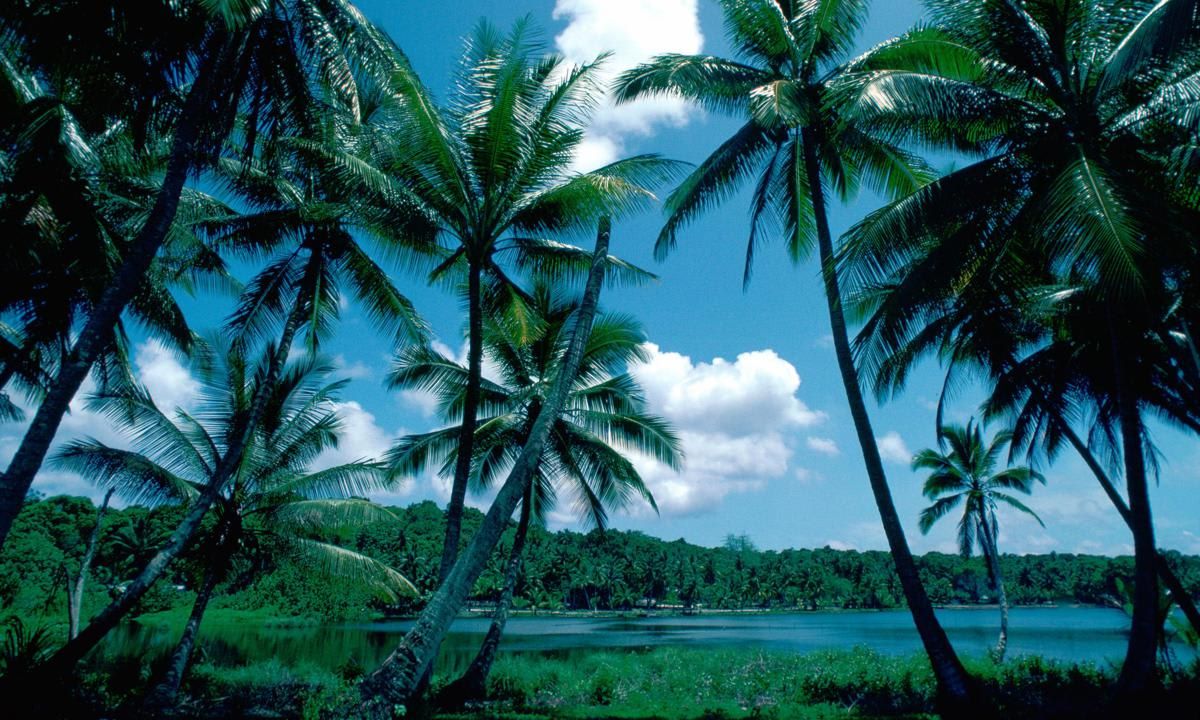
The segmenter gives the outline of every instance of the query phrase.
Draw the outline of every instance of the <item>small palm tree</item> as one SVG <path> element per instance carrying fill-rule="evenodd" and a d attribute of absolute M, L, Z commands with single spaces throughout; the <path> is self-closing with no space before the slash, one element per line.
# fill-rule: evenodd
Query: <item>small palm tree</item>
<path fill-rule="evenodd" d="M 990 442 L 985 442 L 983 428 L 972 419 L 965 427 L 954 425 L 939 428 L 939 449 L 928 448 L 918 453 L 912 463 L 913 469 L 931 471 L 922 489 L 925 497 L 935 502 L 921 512 L 919 522 L 922 533 L 927 533 L 939 519 L 962 506 L 962 516 L 958 524 L 957 540 L 963 558 L 970 557 L 977 546 L 987 562 L 997 595 L 1001 615 L 1000 632 L 994 655 L 998 662 L 1003 659 L 1007 645 L 1008 607 L 999 560 L 998 537 L 999 531 L 996 513 L 997 503 L 1002 503 L 1029 515 L 1043 525 L 1037 514 L 1009 492 L 1029 495 L 1035 482 L 1045 483 L 1043 476 L 1028 466 L 1012 467 L 996 471 L 1001 454 L 1012 438 L 1009 431 L 998 432 Z"/>
<path fill-rule="evenodd" d="M 394 570 L 369 557 L 319 539 L 340 528 L 390 516 L 387 510 L 357 496 L 393 486 L 393 476 L 383 463 L 363 459 L 314 471 L 313 463 L 324 450 L 336 446 L 341 427 L 333 403 L 344 382 L 325 384 L 330 366 L 307 359 L 291 366 L 270 394 L 269 409 L 216 506 L 215 526 L 202 550 L 205 570 L 193 608 L 165 676 L 146 702 L 158 710 L 172 704 L 187 667 L 207 605 L 238 554 L 252 548 L 268 548 L 303 556 L 313 569 L 332 575 L 350 576 L 379 589 L 389 597 L 416 593 L 411 584 Z M 142 388 L 92 398 L 90 405 L 113 418 L 129 433 L 135 450 L 118 449 L 93 440 L 74 440 L 58 452 L 53 461 L 135 502 L 185 502 L 195 499 L 211 483 L 220 459 L 220 448 L 236 431 L 267 373 L 261 365 L 248 375 L 245 360 L 233 352 L 224 362 L 203 375 L 206 400 L 198 419 L 180 408 L 169 418 Z"/>
<path fill-rule="evenodd" d="M 561 490 L 567 492 L 585 523 L 604 529 L 609 510 L 626 506 L 636 496 L 658 509 L 636 469 L 621 451 L 636 451 L 676 469 L 681 463 L 679 441 L 664 421 L 645 412 L 644 398 L 625 366 L 644 358 L 644 335 L 632 317 L 602 314 L 595 322 L 584 349 L 583 358 L 567 398 L 566 409 L 552 427 L 550 439 L 524 497 L 496 611 L 482 647 L 466 673 L 446 689 L 445 696 L 457 702 L 481 696 L 505 626 L 517 582 L 526 535 L 531 522 L 544 523 Z M 499 318 L 489 319 L 484 328 L 485 353 L 499 374 L 497 380 L 482 380 L 481 407 L 485 410 L 476 430 L 472 478 L 475 491 L 487 489 L 504 475 L 527 440 L 534 418 L 544 404 L 564 353 L 569 321 L 578 304 L 543 281 L 535 285 L 528 305 L 544 330 L 530 343 L 523 332 Z M 444 416 L 459 420 L 471 371 L 429 348 L 418 348 L 401 355 L 388 380 L 393 387 L 433 391 L 439 399 Z M 389 456 L 398 474 L 418 474 L 433 465 L 448 474 L 457 463 L 459 426 L 454 425 L 423 434 L 405 437 Z"/>

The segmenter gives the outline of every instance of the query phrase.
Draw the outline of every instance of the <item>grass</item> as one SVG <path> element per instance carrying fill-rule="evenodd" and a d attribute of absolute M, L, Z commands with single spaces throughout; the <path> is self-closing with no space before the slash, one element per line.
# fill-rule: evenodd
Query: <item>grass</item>
<path fill-rule="evenodd" d="M 934 678 L 923 655 L 890 656 L 862 648 L 803 654 L 747 650 L 667 647 L 644 651 L 599 651 L 560 657 L 529 653 L 501 655 L 489 679 L 489 699 L 456 714 L 439 713 L 436 709 L 416 709 L 407 716 L 428 720 L 536 720 L 552 718 L 691 720 L 816 720 L 879 718 L 915 720 L 934 717 Z M 241 666 L 221 666 L 202 661 L 193 667 L 183 687 L 180 718 L 261 717 L 330 720 L 357 717 L 359 698 L 357 683 L 365 669 L 351 662 L 333 671 L 313 665 L 289 665 L 273 660 Z M 1093 718 L 1102 714 L 1111 697 L 1113 670 L 1022 656 L 999 665 L 983 658 L 968 662 L 968 669 L 979 682 L 983 715 L 1010 718 Z M 59 698 L 75 703 L 74 711 L 53 713 L 53 717 L 121 717 L 133 714 L 151 678 L 161 671 L 131 657 L 127 663 L 97 667 Z M 1195 717 L 1200 703 L 1200 662 L 1178 673 L 1166 675 L 1164 702 L 1145 716 L 1158 718 Z M 434 691 L 451 678 L 437 677 Z"/>
<path fill-rule="evenodd" d="M 501 655 L 489 680 L 489 699 L 465 713 L 434 715 L 443 720 L 582 718 L 685 720 L 825 720 L 835 718 L 934 718 L 934 680 L 924 656 L 890 656 L 866 649 L 834 650 L 803 655 L 735 649 L 660 648 L 644 652 L 600 651 L 582 657 L 560 658 L 534 654 Z M 253 707 L 267 707 L 284 716 L 311 720 L 353 717 L 358 699 L 356 684 L 364 669 L 351 665 L 334 672 L 307 667 L 287 668 L 275 662 L 238 668 L 197 667 L 187 689 L 201 717 L 249 714 Z M 1071 664 L 1024 656 L 999 665 L 983 659 L 968 663 L 994 713 L 1005 718 L 1092 717 L 1106 705 L 1114 679 L 1111 671 L 1088 664 Z M 1200 706 L 1200 667 L 1193 667 L 1177 677 L 1167 677 L 1168 707 L 1188 708 L 1179 717 L 1194 717 L 1194 709 Z M 203 698 L 220 698 L 220 705 L 205 704 Z M 440 676 L 434 684 L 450 680 Z"/>

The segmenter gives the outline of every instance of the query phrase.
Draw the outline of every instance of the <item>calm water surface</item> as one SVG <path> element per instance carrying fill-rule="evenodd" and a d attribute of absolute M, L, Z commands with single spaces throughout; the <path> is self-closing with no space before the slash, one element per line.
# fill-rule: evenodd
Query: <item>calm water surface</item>
<path fill-rule="evenodd" d="M 658 646 L 746 647 L 780 651 L 804 652 L 837 647 L 866 646 L 885 653 L 904 654 L 918 651 L 921 645 L 907 610 L 888 611 L 627 618 L 597 617 L 516 617 L 509 620 L 501 651 L 575 655 L 601 649 L 642 650 Z M 340 667 L 351 658 L 369 669 L 381 663 L 413 621 L 384 621 L 366 623 L 279 629 L 252 625 L 203 628 L 201 640 L 209 660 L 227 665 L 276 658 L 286 664 L 311 663 L 330 668 Z M 1099 608 L 1014 608 L 1010 613 L 1009 653 L 1036 654 L 1069 661 L 1119 662 L 1124 655 L 1129 619 L 1119 610 Z M 994 609 L 938 610 L 938 616 L 960 654 L 981 655 L 996 643 L 998 612 Z M 175 633 L 131 624 L 114 631 L 99 651 L 105 659 L 166 653 L 177 639 Z M 448 670 L 468 665 L 488 627 L 487 617 L 457 619 L 443 648 L 441 661 Z"/>

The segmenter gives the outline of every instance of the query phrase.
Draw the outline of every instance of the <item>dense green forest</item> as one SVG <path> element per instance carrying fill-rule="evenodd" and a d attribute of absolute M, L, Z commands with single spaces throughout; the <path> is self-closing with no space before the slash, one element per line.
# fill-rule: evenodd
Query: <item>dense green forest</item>
<path fill-rule="evenodd" d="M 903 606 L 903 596 L 887 552 L 822 549 L 761 551 L 745 536 L 730 537 L 722 547 L 708 548 L 677 540 L 669 542 L 640 533 L 612 530 L 583 533 L 564 530 L 552 533 L 535 526 L 530 535 L 514 606 L 536 611 L 670 609 L 734 610 L 745 609 L 809 610 L 894 608 Z M 333 539 L 397 568 L 420 589 L 421 598 L 398 605 L 381 600 L 357 582 L 313 581 L 302 560 L 265 552 L 246 558 L 229 580 L 229 592 L 216 606 L 318 620 L 337 620 L 416 612 L 437 586 L 437 565 L 444 528 L 444 511 L 429 501 L 390 510 L 396 518 L 378 521 Z M 87 498 L 59 496 L 30 502 L 20 516 L 0 557 L 0 601 L 4 614 L 43 615 L 43 622 L 66 621 L 66 580 L 76 573 L 97 513 Z M 1133 576 L 1132 558 L 1050 553 L 1046 555 L 1002 556 L 1010 603 L 1027 604 L 1051 602 L 1120 605 L 1123 601 L 1116 584 Z M 180 507 L 133 507 L 110 511 L 105 517 L 84 608 L 94 610 L 106 604 L 178 521 Z M 934 602 L 941 604 L 976 604 L 994 600 L 983 559 L 930 552 L 917 560 L 922 578 Z M 141 613 L 190 606 L 203 564 L 187 556 L 173 568 L 171 576 L 142 601 Z M 471 603 L 490 606 L 500 596 L 511 527 L 475 586 Z M 1200 594 L 1200 556 L 1166 555 L 1193 596 Z M 466 532 L 475 532 L 483 514 L 469 508 L 463 521 Z"/>

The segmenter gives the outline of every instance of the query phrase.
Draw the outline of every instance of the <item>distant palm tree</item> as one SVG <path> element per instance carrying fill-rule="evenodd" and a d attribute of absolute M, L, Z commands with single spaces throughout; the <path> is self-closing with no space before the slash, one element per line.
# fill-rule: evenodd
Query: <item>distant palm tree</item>
<path fill-rule="evenodd" d="M 237 554 L 250 546 L 301 555 L 311 568 L 327 574 L 349 575 L 392 596 L 416 593 L 411 584 L 394 570 L 365 555 L 319 540 L 322 533 L 391 516 L 386 510 L 358 496 L 394 486 L 393 475 L 382 463 L 365 459 L 316 470 L 311 466 L 323 451 L 336 446 L 341 428 L 334 401 L 344 382 L 324 384 L 332 367 L 307 359 L 291 366 L 270 391 L 269 412 L 262 418 L 235 475 L 222 492 L 216 508 L 215 527 L 201 554 L 206 569 L 189 618 L 163 679 L 147 699 L 147 704 L 160 711 L 172 704 L 190 660 L 202 618 L 218 584 L 223 580 Z M 221 447 L 237 430 L 268 374 L 263 362 L 252 368 L 235 352 L 202 375 L 205 407 L 195 416 L 180 408 L 170 418 L 141 387 L 91 399 L 90 406 L 112 418 L 132 439 L 134 450 L 115 448 L 93 440 L 75 440 L 56 453 L 54 463 L 138 503 L 187 502 L 196 499 L 212 481 L 221 460 Z"/>
<path fill-rule="evenodd" d="M 913 458 L 912 469 L 931 471 L 924 485 L 923 494 L 934 503 L 921 512 L 919 522 L 922 533 L 927 533 L 939 519 L 962 506 L 962 515 L 958 524 L 957 539 L 962 557 L 971 557 L 977 544 L 988 564 L 1001 612 L 1000 634 L 994 654 L 997 660 L 1002 660 L 1006 651 L 1008 632 L 1008 605 L 999 561 L 997 503 L 1003 503 L 1031 516 L 1041 524 L 1041 519 L 1026 505 L 1008 493 L 1014 491 L 1028 496 L 1035 482 L 1045 483 L 1043 476 L 1029 467 L 1010 467 L 996 472 L 1000 456 L 1013 437 L 1009 431 L 998 432 L 989 443 L 984 441 L 983 428 L 972 419 L 965 427 L 953 425 L 939 428 L 939 448 L 922 450 Z"/>
<path fill-rule="evenodd" d="M 840 77 L 851 64 L 842 64 L 867 16 L 866 0 L 720 0 L 727 29 L 738 59 L 667 54 L 623 74 L 618 83 L 618 99 L 627 101 L 655 95 L 679 95 L 703 107 L 744 117 L 747 122 L 717 149 L 666 199 L 668 218 L 657 240 L 656 253 L 661 259 L 675 246 L 681 227 L 732 195 L 736 188 L 757 175 L 751 202 L 751 221 L 743 279 L 749 282 L 755 253 L 773 229 L 782 231 L 790 259 L 798 262 L 816 246 L 838 366 L 875 501 L 907 603 L 937 678 L 940 698 L 954 705 L 966 705 L 971 690 L 967 675 L 937 619 L 923 587 L 892 498 L 852 356 L 828 215 L 828 192 L 847 200 L 862 183 L 892 198 L 913 191 L 930 177 L 922 162 L 899 145 L 880 139 L 870 124 L 853 122 L 841 114 Z"/>
<path fill-rule="evenodd" d="M 576 68 L 532 39 L 527 18 L 505 36 L 485 22 L 479 25 L 468 42 L 450 101 L 440 106 L 415 76 L 398 72 L 385 87 L 388 96 L 373 121 L 379 131 L 371 161 L 385 177 L 361 174 L 364 184 L 396 187 L 398 200 L 420 209 L 450 243 L 451 253 L 432 273 L 432 279 L 465 279 L 468 335 L 468 382 L 461 413 L 459 453 L 454 470 L 439 575 L 445 580 L 459 552 L 462 516 L 479 409 L 483 344 L 485 278 L 498 290 L 498 305 L 492 310 L 506 313 L 516 322 L 528 321 L 527 296 L 509 276 L 515 270 L 532 269 L 556 279 L 583 277 L 587 270 L 591 252 L 562 242 L 561 234 L 591 230 L 601 216 L 620 217 L 654 199 L 649 189 L 671 175 L 676 165 L 650 155 L 628 158 L 583 174 L 570 169 L 587 119 L 598 98 L 597 69 L 603 59 Z M 613 258 L 605 262 L 610 273 L 634 281 L 649 275 Z"/>
<path fill-rule="evenodd" d="M 895 142 L 915 142 L 980 158 L 875 213 L 849 234 L 843 268 L 859 287 L 898 283 L 911 305 L 878 331 L 886 339 L 906 338 L 921 322 L 915 310 L 923 296 L 965 287 L 980 268 L 997 269 L 996 256 L 1006 253 L 1041 285 L 1061 285 L 1061 291 L 1044 296 L 1049 322 L 1043 329 L 1053 344 L 1018 360 L 1028 372 L 1059 380 L 1049 398 L 1101 419 L 1099 434 L 1121 448 L 1135 556 L 1135 614 L 1118 688 L 1127 703 L 1155 685 L 1157 591 L 1155 538 L 1148 492 L 1148 435 L 1143 413 L 1156 402 L 1157 345 L 1163 336 L 1188 335 L 1180 318 L 1163 327 L 1181 287 L 1194 286 L 1198 197 L 1195 144 L 1200 118 L 1192 110 L 1200 58 L 1193 45 L 1200 30 L 1200 7 L 1192 0 L 1126 3 L 1090 0 L 1038 3 L 1011 0 L 929 1 L 932 23 L 878 47 L 857 62 L 839 91 L 848 116 L 872 125 Z M 1185 342 L 1170 342 L 1183 373 L 1195 364 Z M 1005 275 L 1003 283 L 1019 282 L 1019 275 Z"/>
<path fill-rule="evenodd" d="M 585 523 L 604 529 L 608 510 L 625 507 L 635 495 L 657 508 L 634 465 L 621 452 L 635 451 L 677 469 L 682 458 L 678 440 L 664 420 L 647 414 L 640 390 L 625 366 L 644 358 L 644 336 L 636 321 L 625 315 L 603 315 L 596 319 L 584 349 L 583 358 L 562 413 L 551 430 L 551 438 L 524 497 L 492 625 L 471 667 L 442 694 L 456 701 L 480 697 L 502 636 L 518 578 L 525 539 L 531 522 L 543 523 L 563 490 L 573 497 L 572 505 Z M 494 317 L 484 322 L 484 349 L 499 378 L 481 382 L 481 409 L 474 446 L 472 479 L 475 491 L 491 488 L 506 472 L 528 438 L 529 430 L 548 394 L 564 352 L 570 320 L 578 304 L 541 281 L 533 288 L 528 306 L 542 329 L 533 342 L 512 325 Z M 459 420 L 470 370 L 428 348 L 415 348 L 401 355 L 389 378 L 390 386 L 434 392 L 445 416 Z M 396 473 L 415 476 L 434 464 L 447 473 L 457 462 L 459 426 L 449 426 L 432 432 L 404 437 L 389 454 Z"/>

